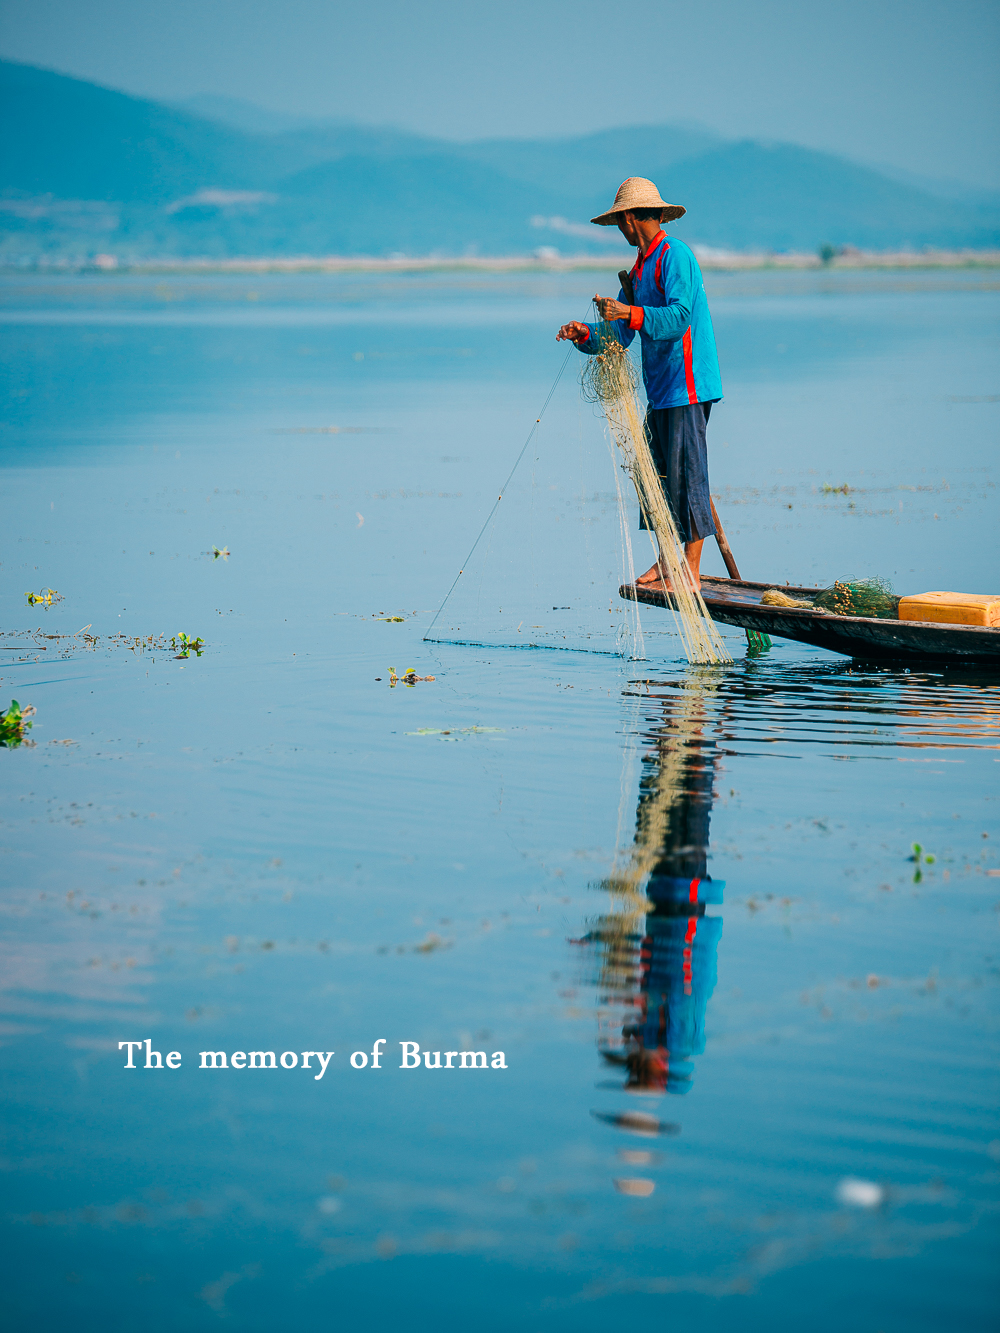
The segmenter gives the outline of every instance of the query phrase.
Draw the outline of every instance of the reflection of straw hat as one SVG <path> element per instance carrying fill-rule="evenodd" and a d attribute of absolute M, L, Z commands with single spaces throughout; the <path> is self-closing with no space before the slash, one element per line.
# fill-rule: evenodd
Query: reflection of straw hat
<path fill-rule="evenodd" d="M 644 178 L 633 177 L 625 180 L 619 188 L 612 209 L 590 220 L 595 224 L 604 226 L 617 225 L 618 215 L 624 212 L 650 208 L 661 208 L 660 222 L 675 220 L 684 215 L 686 210 L 683 206 L 666 203 L 660 196 L 657 188 L 651 181 Z"/>

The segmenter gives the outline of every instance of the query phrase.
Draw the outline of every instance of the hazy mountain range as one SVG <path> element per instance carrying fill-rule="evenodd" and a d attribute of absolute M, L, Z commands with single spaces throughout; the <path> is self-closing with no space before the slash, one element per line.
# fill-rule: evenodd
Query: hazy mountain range
<path fill-rule="evenodd" d="M 570 254 L 607 252 L 623 245 L 615 230 L 593 228 L 587 219 L 608 206 L 625 174 L 655 179 L 665 197 L 689 208 L 675 230 L 690 242 L 732 249 L 813 250 L 822 243 L 880 249 L 904 246 L 979 247 L 1000 245 L 1000 198 L 861 166 L 842 158 L 785 143 L 733 142 L 694 126 L 640 126 L 567 139 L 493 140 L 456 144 L 386 128 L 285 116 L 236 100 L 207 95 L 176 106 L 135 98 L 90 83 L 24 65 L 0 61 L 0 256 L 10 260 L 111 251 L 120 257 L 365 254 L 529 254 L 543 247 Z"/>

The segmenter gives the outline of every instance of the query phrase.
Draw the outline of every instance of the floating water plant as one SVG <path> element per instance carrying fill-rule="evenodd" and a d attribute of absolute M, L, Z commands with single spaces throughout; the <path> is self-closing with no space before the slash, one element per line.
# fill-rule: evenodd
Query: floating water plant
<path fill-rule="evenodd" d="M 394 688 L 401 679 L 406 686 L 411 686 L 417 682 L 426 681 L 433 681 L 436 679 L 434 675 L 422 676 L 418 675 L 414 669 L 410 668 L 400 676 L 396 672 L 395 667 L 389 667 L 389 682 L 390 688 Z"/>
<path fill-rule="evenodd" d="M 219 548 L 213 544 L 212 550 L 213 560 L 217 560 L 220 557 L 227 561 L 230 554 L 228 547 Z"/>
<path fill-rule="evenodd" d="M 57 602 L 63 600 L 63 596 L 57 590 L 47 587 L 42 589 L 37 593 L 29 590 L 25 594 L 29 606 L 39 605 L 50 606 Z"/>
<path fill-rule="evenodd" d="M 22 709 L 17 700 L 12 700 L 9 709 L 4 713 L 0 713 L 0 746 L 15 748 L 23 744 L 30 746 L 34 744 L 25 734 L 34 724 L 29 720 L 36 712 L 34 706 L 28 705 Z"/>
<path fill-rule="evenodd" d="M 638 382 L 637 367 L 610 322 L 600 322 L 594 328 L 600 351 L 586 358 L 581 378 L 585 397 L 603 408 L 611 434 L 624 460 L 624 468 L 633 481 L 648 527 L 655 533 L 669 581 L 672 608 L 688 661 L 699 663 L 728 663 L 732 660 L 698 590 L 692 585 L 682 544 L 650 452 L 637 394 Z"/>
<path fill-rule="evenodd" d="M 188 658 L 193 651 L 198 658 L 202 655 L 202 650 L 204 646 L 204 641 L 202 637 L 192 638 L 183 632 L 171 637 L 170 646 L 177 651 L 177 658 Z"/>
<path fill-rule="evenodd" d="M 914 883 L 921 883 L 923 876 L 921 866 L 930 866 L 935 863 L 936 857 L 932 854 L 925 853 L 921 845 L 915 842 L 912 846 L 912 855 L 908 858 L 915 866 L 915 870 L 913 880 Z"/>

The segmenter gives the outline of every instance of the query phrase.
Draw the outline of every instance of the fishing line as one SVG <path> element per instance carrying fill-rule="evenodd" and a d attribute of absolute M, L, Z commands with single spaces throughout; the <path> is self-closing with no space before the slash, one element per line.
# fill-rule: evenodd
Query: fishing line
<path fill-rule="evenodd" d="M 495 514 L 506 490 L 531 442 L 576 347 L 571 343 L 563 362 L 554 380 L 548 395 L 536 420 L 507 478 L 500 489 L 497 500 L 494 504 L 462 565 L 423 638 L 422 642 L 433 641 L 429 637 L 436 623 Z"/>

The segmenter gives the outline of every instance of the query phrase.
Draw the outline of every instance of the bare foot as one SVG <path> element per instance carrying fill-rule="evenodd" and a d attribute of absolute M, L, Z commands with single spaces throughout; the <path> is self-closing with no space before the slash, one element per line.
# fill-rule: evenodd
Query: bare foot
<path fill-rule="evenodd" d="M 634 581 L 637 586 L 643 586 L 658 585 L 665 593 L 673 591 L 671 582 L 662 562 L 658 562 Z M 694 589 L 700 590 L 700 578 L 693 577 L 689 568 L 689 579 Z"/>
<path fill-rule="evenodd" d="M 665 590 L 670 591 L 670 582 L 662 563 L 658 562 L 635 580 L 636 585 L 647 585 L 655 583 L 661 583 Z"/>

